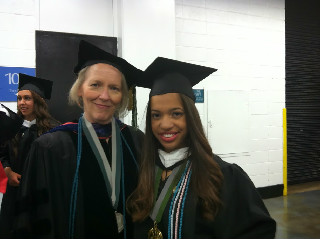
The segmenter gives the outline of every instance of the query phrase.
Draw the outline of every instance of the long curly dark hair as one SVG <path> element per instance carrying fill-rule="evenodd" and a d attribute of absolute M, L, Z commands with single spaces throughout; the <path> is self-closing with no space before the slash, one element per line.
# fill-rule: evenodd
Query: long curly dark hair
<path fill-rule="evenodd" d="M 36 120 L 37 131 L 37 135 L 39 136 L 51 129 L 59 124 L 59 122 L 54 119 L 50 114 L 48 110 L 48 106 L 44 99 L 41 97 L 36 93 L 31 90 L 30 90 L 34 103 L 33 113 L 34 113 Z M 18 145 L 22 136 L 19 132 L 11 141 L 13 155 L 16 157 L 18 156 Z M 17 114 L 23 118 L 24 118 L 23 114 L 21 112 L 18 107 L 17 112 Z"/>
<path fill-rule="evenodd" d="M 54 121 L 48 110 L 48 106 L 44 99 L 41 97 L 36 93 L 31 90 L 30 91 L 33 98 L 34 104 L 34 112 L 36 120 L 36 123 L 38 131 L 38 136 L 46 132 L 52 128 L 51 122 Z M 19 109 L 17 110 L 17 114 L 21 116 L 23 119 L 23 115 Z"/>
<path fill-rule="evenodd" d="M 191 186 L 196 195 L 197 195 L 202 217 L 209 221 L 213 220 L 222 204 L 220 196 L 220 192 L 223 180 L 223 175 L 218 164 L 213 159 L 214 154 L 204 132 L 199 114 L 193 101 L 188 97 L 182 94 L 179 94 L 182 100 L 188 129 L 188 134 L 186 138 L 189 149 L 192 159 L 192 167 Z M 151 122 L 151 107 L 149 102 L 147 110 L 145 139 L 142 153 L 139 179 L 137 189 L 129 196 L 127 203 L 127 209 L 134 221 L 142 221 L 149 215 L 153 207 L 154 199 L 154 194 L 155 162 L 158 155 L 158 149 L 161 145 L 152 133 Z M 203 190 L 203 185 L 206 185 L 206 190 Z"/>

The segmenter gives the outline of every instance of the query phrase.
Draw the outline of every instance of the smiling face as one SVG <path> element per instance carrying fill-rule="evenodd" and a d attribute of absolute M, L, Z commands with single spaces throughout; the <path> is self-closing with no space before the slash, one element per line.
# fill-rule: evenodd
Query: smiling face
<path fill-rule="evenodd" d="M 185 114 L 183 106 L 182 101 L 178 93 L 169 93 L 162 95 L 156 95 L 151 97 L 151 123 L 152 131 L 154 135 L 159 142 L 163 147 L 164 151 L 169 152 L 186 146 L 187 126 Z"/>
<path fill-rule="evenodd" d="M 31 120 L 35 119 L 34 108 L 34 100 L 30 91 L 28 90 L 22 90 L 18 92 L 17 97 L 17 105 L 18 109 L 21 113 L 22 114 L 24 119 L 29 121 L 33 121 Z"/>
<path fill-rule="evenodd" d="M 83 83 L 78 92 L 78 96 L 82 97 L 85 116 L 88 121 L 92 123 L 106 124 L 110 122 L 115 112 L 121 101 L 122 97 L 122 86 L 121 81 L 122 75 L 119 70 L 112 66 L 107 64 L 100 63 L 92 65 L 86 72 L 85 75 L 85 79 Z"/>

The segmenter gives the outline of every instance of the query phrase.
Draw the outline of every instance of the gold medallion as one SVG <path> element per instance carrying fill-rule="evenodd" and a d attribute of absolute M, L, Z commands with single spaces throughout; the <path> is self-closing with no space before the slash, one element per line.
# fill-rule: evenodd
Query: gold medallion
<path fill-rule="evenodd" d="M 172 193 L 175 193 L 176 187 L 177 186 L 175 186 L 172 191 Z"/>
<path fill-rule="evenodd" d="M 163 239 L 163 236 L 161 231 L 157 228 L 157 224 L 155 220 L 154 223 L 154 227 L 149 230 L 148 235 L 148 239 Z"/>

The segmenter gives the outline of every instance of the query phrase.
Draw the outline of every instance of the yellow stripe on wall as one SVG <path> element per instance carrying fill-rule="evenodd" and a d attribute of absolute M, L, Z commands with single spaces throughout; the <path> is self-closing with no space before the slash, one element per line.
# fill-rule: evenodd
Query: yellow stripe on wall
<path fill-rule="evenodd" d="M 283 111 L 283 185 L 284 183 L 283 195 L 286 196 L 287 194 L 287 119 L 286 108 L 284 108 Z"/>

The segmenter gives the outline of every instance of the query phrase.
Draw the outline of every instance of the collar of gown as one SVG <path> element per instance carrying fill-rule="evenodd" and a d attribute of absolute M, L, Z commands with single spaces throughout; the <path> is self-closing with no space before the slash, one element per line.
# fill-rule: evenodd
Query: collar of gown
<path fill-rule="evenodd" d="M 34 124 L 36 124 L 36 119 L 35 119 L 31 121 L 25 120 L 24 119 L 23 126 L 24 126 L 28 128 L 29 128 Z"/>
<path fill-rule="evenodd" d="M 111 136 L 111 123 L 105 125 L 101 125 L 93 123 L 94 124 L 92 124 L 97 134 L 99 139 L 105 139 Z M 67 122 L 63 124 L 56 127 L 45 133 L 52 133 L 58 131 L 69 131 L 73 132 L 77 134 L 78 132 L 78 122 Z M 121 131 L 125 128 L 126 128 L 127 125 L 123 123 L 118 119 L 116 119 L 117 124 L 118 124 Z"/>
<path fill-rule="evenodd" d="M 184 148 L 177 149 L 169 153 L 166 152 L 160 149 L 158 149 L 159 157 L 161 162 L 166 169 L 167 169 L 177 164 L 185 159 L 189 156 L 188 153 L 189 148 L 188 147 L 184 147 Z"/>

